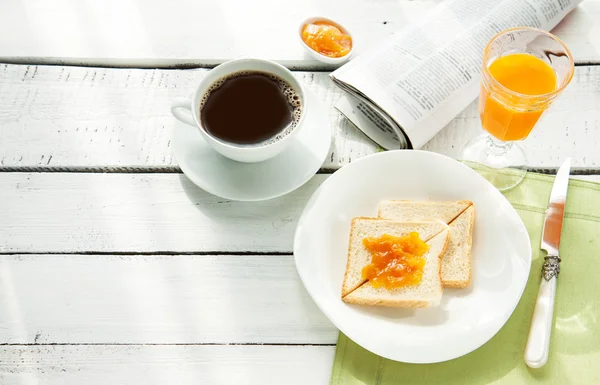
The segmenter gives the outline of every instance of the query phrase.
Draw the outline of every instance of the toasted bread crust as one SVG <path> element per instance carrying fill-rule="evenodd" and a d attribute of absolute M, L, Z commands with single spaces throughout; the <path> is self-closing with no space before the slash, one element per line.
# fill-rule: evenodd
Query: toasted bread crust
<path fill-rule="evenodd" d="M 422 201 L 400 200 L 388 200 L 386 201 L 393 202 L 406 202 L 413 203 L 428 204 L 432 204 L 448 202 L 452 202 L 461 203 L 466 205 L 465 209 L 460 212 L 455 218 L 448 222 L 446 223 L 449 224 L 461 215 L 471 206 L 473 205 L 473 202 L 468 200 L 450 201 Z M 381 212 L 382 209 L 380 204 L 378 211 L 378 217 L 381 217 L 382 213 Z"/>
<path fill-rule="evenodd" d="M 456 280 L 442 280 L 443 286 L 449 288 L 455 288 L 462 289 L 466 288 L 470 285 L 472 278 L 472 260 L 471 262 L 472 247 L 473 233 L 475 214 L 475 206 L 471 205 L 473 208 L 473 214 L 470 219 L 469 224 L 468 252 L 469 263 L 468 268 L 468 279 L 455 281 Z M 465 210 L 461 215 L 464 214 Z"/>
<path fill-rule="evenodd" d="M 447 224 L 449 225 L 462 215 L 472 206 L 474 207 L 474 205 L 472 201 L 468 201 L 465 200 L 461 201 L 457 201 L 459 202 L 467 204 L 467 207 L 463 210 L 454 218 L 449 222 Z"/>
<path fill-rule="evenodd" d="M 446 236 L 444 244 L 440 253 L 437 257 L 441 260 L 447 249 L 448 244 L 449 244 L 450 233 L 449 229 L 446 234 Z M 440 266 L 441 268 L 441 263 Z"/>
<path fill-rule="evenodd" d="M 356 217 L 352 219 L 350 229 L 350 237 L 348 246 L 347 257 L 347 261 L 346 268 L 342 285 L 342 292 L 341 294 L 342 298 L 350 294 L 353 290 L 345 290 L 350 271 L 351 265 L 350 258 L 351 248 L 353 244 L 354 232 L 354 228 L 357 220 L 368 220 L 374 218 L 366 217 Z M 359 287 L 367 281 L 365 279 L 364 282 L 356 287 L 354 290 Z"/>
<path fill-rule="evenodd" d="M 443 292 L 443 288 L 446 287 L 443 280 L 442 279 L 442 259 L 447 249 L 449 242 L 450 235 L 450 231 L 447 231 L 445 241 L 441 251 L 438 257 L 440 261 L 439 266 L 439 274 L 440 280 L 442 284 L 442 294 Z"/>
<path fill-rule="evenodd" d="M 462 289 L 467 288 L 470 284 L 471 278 L 470 280 L 470 277 L 468 281 L 453 281 L 449 280 L 443 281 L 442 282 L 444 288 L 451 288 Z"/>
<path fill-rule="evenodd" d="M 442 286 L 455 289 L 465 289 L 471 285 L 471 280 L 473 276 L 473 264 L 471 260 L 471 251 L 473 247 L 473 225 L 475 222 L 475 207 L 472 203 L 467 209 L 473 205 L 473 215 L 471 215 L 471 219 L 469 222 L 469 238 L 468 243 L 469 247 L 467 248 L 469 255 L 468 254 L 469 262 L 469 275 L 467 279 L 462 281 L 446 280 L 442 280 Z M 464 210 L 459 216 L 464 214 L 468 210 Z"/>
<path fill-rule="evenodd" d="M 383 306 L 391 307 L 408 308 L 423 308 L 432 306 L 431 301 L 418 301 L 398 300 L 378 299 L 380 300 L 358 298 L 350 297 L 343 297 L 342 300 L 347 303 L 355 304 L 360 305 Z"/>

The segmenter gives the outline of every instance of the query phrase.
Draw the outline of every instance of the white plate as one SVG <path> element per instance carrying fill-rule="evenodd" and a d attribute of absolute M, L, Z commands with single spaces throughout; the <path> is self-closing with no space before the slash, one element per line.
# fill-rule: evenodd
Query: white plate
<path fill-rule="evenodd" d="M 305 89 L 306 99 L 306 115 L 300 131 L 294 140 L 282 153 L 271 159 L 258 163 L 240 163 L 224 157 L 212 149 L 204 140 L 196 127 L 189 126 L 176 120 L 173 135 L 173 151 L 180 167 L 186 176 L 199 187 L 212 194 L 227 199 L 241 201 L 256 201 L 274 198 L 290 192 L 307 182 L 320 168 L 329 152 L 331 141 L 331 131 L 328 113 L 310 90 Z"/>
<path fill-rule="evenodd" d="M 445 361 L 467 354 L 485 343 L 500 330 L 515 309 L 527 282 L 531 261 L 531 247 L 527 231 L 519 216 L 503 195 L 481 176 L 463 164 L 445 156 L 425 151 L 399 150 L 376 154 L 358 160 L 336 172 L 322 184 L 309 201 L 299 221 L 294 242 L 294 254 L 299 275 L 313 299 L 334 325 L 355 342 L 374 353 L 393 360 L 412 363 L 429 363 Z M 471 286 L 467 289 L 445 289 L 440 307 L 424 309 L 403 309 L 350 305 L 341 301 L 340 294 L 346 263 L 351 218 L 359 216 L 377 216 L 379 202 L 386 199 L 444 200 L 472 200 L 476 210 L 472 253 L 473 273 Z"/>

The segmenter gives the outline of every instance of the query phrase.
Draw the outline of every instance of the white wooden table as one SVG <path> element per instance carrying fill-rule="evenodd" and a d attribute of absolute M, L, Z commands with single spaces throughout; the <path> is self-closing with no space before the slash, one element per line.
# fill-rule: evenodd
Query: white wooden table
<path fill-rule="evenodd" d="M 311 193 L 334 171 L 358 158 L 377 151 L 377 146 L 343 119 L 332 107 L 341 94 L 328 79 L 327 68 L 307 58 L 294 39 L 297 23 L 311 15 L 327 14 L 353 29 L 360 52 L 369 41 L 386 36 L 433 7 L 438 1 L 315 0 L 284 6 L 276 0 L 180 0 L 169 2 L 133 0 L 64 0 L 51 2 L 17 0 L 0 2 L 0 64 L 0 97 L 0 385 L 32 384 L 327 384 L 338 333 L 309 298 L 297 277 L 292 258 L 292 239 L 297 219 Z M 289 65 L 329 110 L 334 134 L 331 152 L 320 173 L 300 189 L 284 197 L 263 203 L 235 203 L 204 193 L 182 175 L 170 150 L 173 121 L 169 111 L 170 99 L 187 94 L 211 66 L 239 55 L 263 56 Z M 578 62 L 574 81 L 525 143 L 533 166 L 552 173 L 565 157 L 571 155 L 578 177 L 600 181 L 600 38 L 600 0 L 586 0 L 554 30 L 571 48 Z M 425 147 L 454 157 L 466 141 L 479 133 L 479 118 L 472 104 Z M 274 40 L 271 45 L 260 41 L 265 35 Z"/>

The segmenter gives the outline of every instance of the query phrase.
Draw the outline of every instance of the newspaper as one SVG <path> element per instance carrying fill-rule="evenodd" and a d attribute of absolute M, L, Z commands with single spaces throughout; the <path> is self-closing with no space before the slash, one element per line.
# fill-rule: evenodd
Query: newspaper
<path fill-rule="evenodd" d="M 487 43 L 496 33 L 512 27 L 527 26 L 547 30 L 554 28 L 581 0 L 447 0 L 438 6 L 426 17 L 391 36 L 331 74 L 332 81 L 348 93 L 334 106 L 368 136 L 385 149 L 421 148 L 478 96 L 481 65 L 483 51 Z"/>

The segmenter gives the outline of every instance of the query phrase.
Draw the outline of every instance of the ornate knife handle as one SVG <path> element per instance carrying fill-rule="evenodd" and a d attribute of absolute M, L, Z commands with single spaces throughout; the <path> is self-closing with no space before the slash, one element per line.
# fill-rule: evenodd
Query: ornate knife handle
<path fill-rule="evenodd" d="M 550 281 L 554 277 L 558 277 L 560 270 L 560 266 L 561 258 L 558 256 L 551 256 L 549 255 L 544 258 L 545 261 L 542 267 L 542 276 L 546 281 Z"/>
<path fill-rule="evenodd" d="M 547 255 L 542 268 L 542 277 L 536 303 L 526 347 L 524 358 L 527 365 L 532 368 L 539 368 L 545 365 L 548 359 L 554 307 L 557 278 L 560 271 L 560 264 L 561 260 L 558 255 Z"/>

